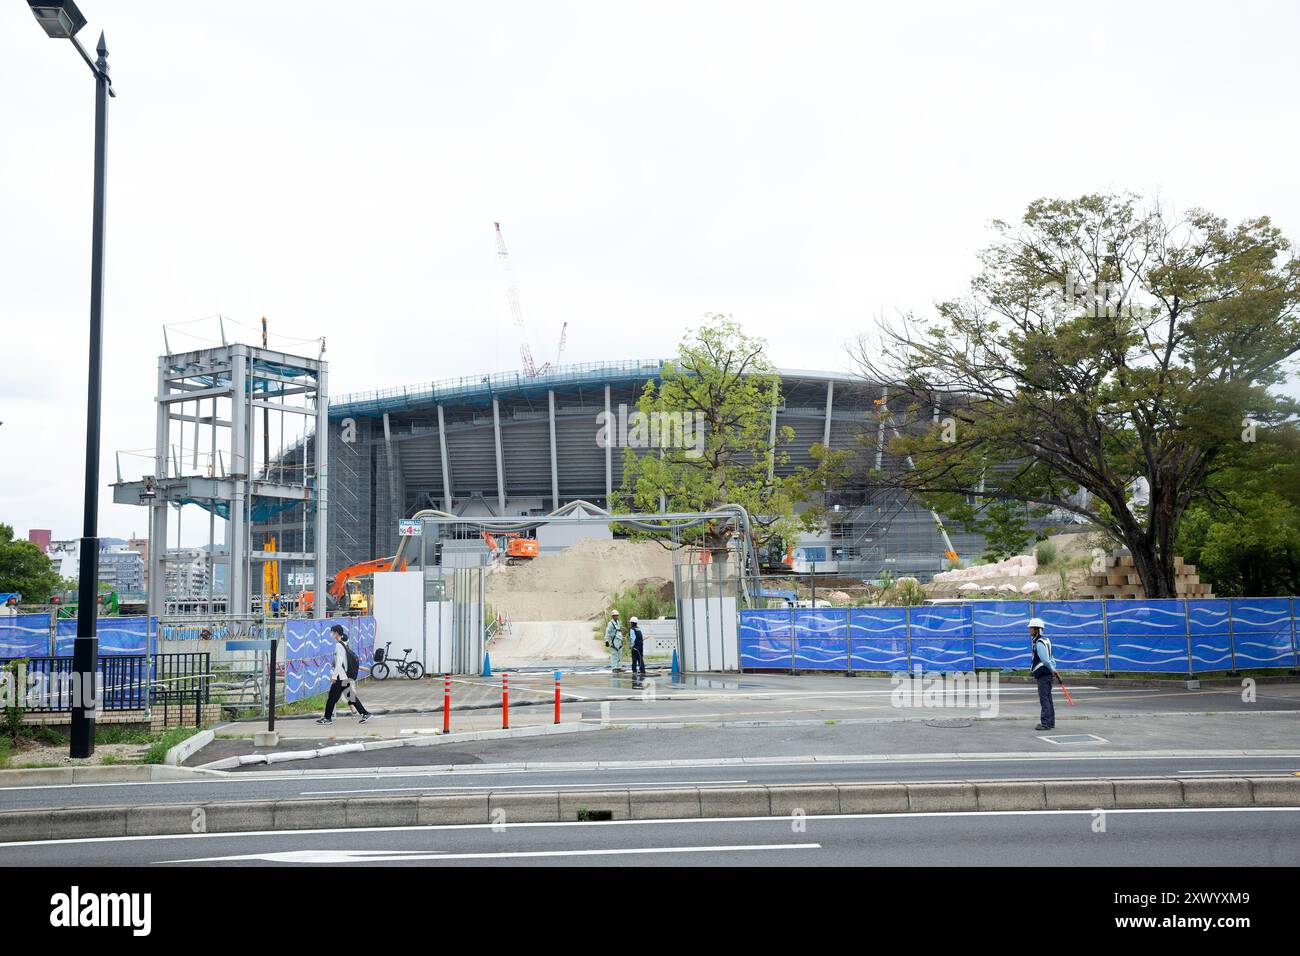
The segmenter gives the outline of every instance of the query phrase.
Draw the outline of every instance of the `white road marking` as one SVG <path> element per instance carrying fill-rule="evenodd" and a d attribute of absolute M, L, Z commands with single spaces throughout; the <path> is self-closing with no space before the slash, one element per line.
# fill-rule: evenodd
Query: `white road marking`
<path fill-rule="evenodd" d="M 736 852 L 813 849 L 822 849 L 821 844 L 752 844 L 682 847 L 618 848 L 603 849 L 452 853 L 444 851 L 384 851 L 308 850 L 158 861 L 154 864 L 186 864 L 248 860 L 265 860 L 271 862 L 333 864 L 361 862 L 385 862 L 400 861 L 537 858 L 689 853 Z"/>
<path fill-rule="evenodd" d="M 600 789 L 601 784 L 585 783 L 557 784 L 546 783 L 513 785 L 490 785 L 430 787 L 374 788 L 346 790 L 306 791 L 300 792 L 299 796 L 363 794 L 390 792 L 417 791 L 421 792 L 450 791 L 454 792 L 480 790 L 495 791 L 506 790 L 579 788 Z M 673 781 L 619 782 L 616 787 L 623 789 L 635 787 L 696 786 L 746 785 L 748 780 L 712 780 L 710 781 Z"/>
<path fill-rule="evenodd" d="M 574 827 L 673 825 L 732 823 L 745 824 L 799 820 L 902 820 L 957 817 L 1024 817 L 1028 815 L 1059 816 L 1091 816 L 1096 811 L 1090 810 L 941 811 L 858 814 L 821 814 L 739 817 L 723 817 L 593 821 L 570 821 L 358 827 L 205 833 L 192 833 L 0 842 L 0 850 L 11 847 L 222 838 L 258 838 L 315 835 L 334 835 L 391 832 L 512 829 Z M 1181 808 L 1106 809 L 1107 815 L 1190 813 L 1277 813 L 1300 812 L 1300 807 L 1185 807 Z"/>

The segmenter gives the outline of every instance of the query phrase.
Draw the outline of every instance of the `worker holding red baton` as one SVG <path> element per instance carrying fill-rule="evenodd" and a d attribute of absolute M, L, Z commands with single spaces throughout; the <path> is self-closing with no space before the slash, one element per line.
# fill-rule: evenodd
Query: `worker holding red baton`
<path fill-rule="evenodd" d="M 1053 679 L 1057 676 L 1051 643 L 1044 633 L 1045 623 L 1043 619 L 1035 617 L 1029 620 L 1028 625 L 1031 641 L 1031 674 L 1037 682 L 1040 705 L 1040 723 L 1035 727 L 1036 731 L 1052 730 L 1055 726 L 1055 712 L 1052 697 L 1052 689 Z"/>

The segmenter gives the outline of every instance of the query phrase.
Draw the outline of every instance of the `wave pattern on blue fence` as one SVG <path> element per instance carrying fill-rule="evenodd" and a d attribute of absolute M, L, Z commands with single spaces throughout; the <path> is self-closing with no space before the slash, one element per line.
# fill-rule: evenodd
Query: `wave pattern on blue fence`
<path fill-rule="evenodd" d="M 285 701 L 290 702 L 316 695 L 329 689 L 335 642 L 329 630 L 336 624 L 341 624 L 348 630 L 349 645 L 360 661 L 359 678 L 368 678 L 376 640 L 376 626 L 374 617 L 313 620 L 290 620 L 285 623 Z"/>
<path fill-rule="evenodd" d="M 908 671 L 917 667 L 927 670 L 964 671 L 976 668 L 1027 669 L 1030 659 L 1027 625 L 1030 617 L 1042 617 L 1061 671 L 1182 673 L 1265 668 L 1300 668 L 1296 598 L 1091 601 L 994 601 L 918 607 L 808 608 L 741 610 L 739 629 L 741 669 Z"/>
<path fill-rule="evenodd" d="M 23 658 L 48 656 L 50 648 L 50 616 L 46 614 L 21 614 L 0 616 L 0 658 Z"/>

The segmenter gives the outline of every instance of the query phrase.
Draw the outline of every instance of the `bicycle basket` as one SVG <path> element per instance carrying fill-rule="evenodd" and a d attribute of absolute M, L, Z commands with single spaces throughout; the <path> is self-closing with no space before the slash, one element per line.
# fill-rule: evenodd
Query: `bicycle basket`
<path fill-rule="evenodd" d="M 383 649 L 375 649 L 373 656 L 373 661 L 376 663 L 382 663 L 385 658 L 385 653 Z"/>

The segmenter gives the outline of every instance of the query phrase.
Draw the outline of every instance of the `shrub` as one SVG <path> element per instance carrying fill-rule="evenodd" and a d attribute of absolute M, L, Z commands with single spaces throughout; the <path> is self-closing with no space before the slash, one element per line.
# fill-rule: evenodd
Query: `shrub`
<path fill-rule="evenodd" d="M 618 609 L 624 628 L 633 615 L 642 621 L 673 616 L 675 611 L 675 603 L 669 598 L 664 596 L 658 588 L 645 585 L 626 588 L 612 596 L 595 628 L 597 636 L 603 639 L 604 629 L 613 609 Z"/>
<path fill-rule="evenodd" d="M 1047 568 L 1052 566 L 1056 563 L 1058 555 L 1057 547 L 1055 543 L 1050 541 L 1043 541 L 1037 547 L 1037 560 L 1039 568 Z"/>

